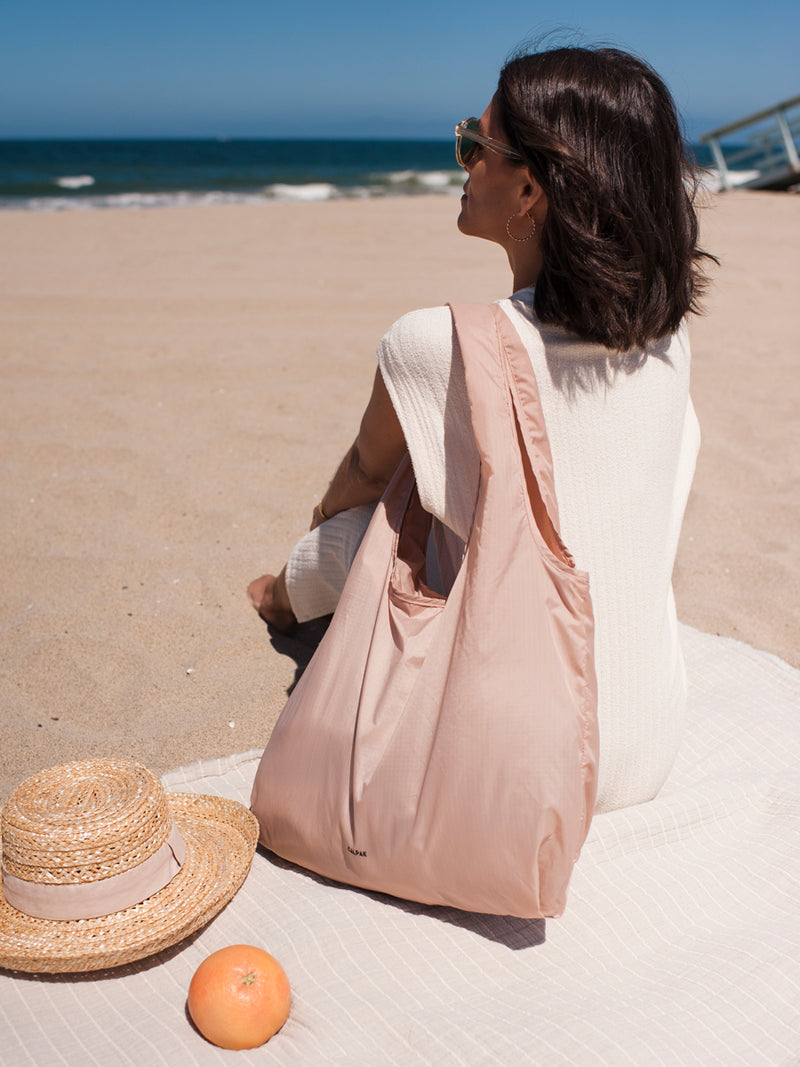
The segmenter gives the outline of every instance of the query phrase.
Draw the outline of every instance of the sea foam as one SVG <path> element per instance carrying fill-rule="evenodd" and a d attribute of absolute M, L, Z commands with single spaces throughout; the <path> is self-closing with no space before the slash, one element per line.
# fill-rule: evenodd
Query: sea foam
<path fill-rule="evenodd" d="M 62 188 L 69 189 L 78 189 L 94 185 L 95 181 L 94 177 L 85 173 L 84 175 L 66 176 L 59 177 L 55 180 L 55 184 Z"/>
<path fill-rule="evenodd" d="M 328 183 L 310 183 L 293 185 L 281 183 L 276 183 L 265 187 L 264 194 L 269 197 L 282 200 L 304 201 L 304 202 L 329 200 L 341 194 L 335 185 Z"/>
<path fill-rule="evenodd" d="M 443 189 L 450 185 L 451 181 L 451 174 L 444 172 L 434 172 L 426 172 L 418 174 L 417 179 L 421 184 L 429 188 L 436 189 Z"/>

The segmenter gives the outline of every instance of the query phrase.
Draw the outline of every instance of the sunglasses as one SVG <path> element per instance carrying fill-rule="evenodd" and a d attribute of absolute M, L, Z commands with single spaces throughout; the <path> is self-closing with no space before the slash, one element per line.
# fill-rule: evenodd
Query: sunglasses
<path fill-rule="evenodd" d="M 479 119 L 475 117 L 470 117 L 459 123 L 455 128 L 456 143 L 455 148 L 456 160 L 461 167 L 468 169 L 480 145 L 484 146 L 517 162 L 523 163 L 521 155 L 509 146 L 488 137 L 479 132 Z"/>

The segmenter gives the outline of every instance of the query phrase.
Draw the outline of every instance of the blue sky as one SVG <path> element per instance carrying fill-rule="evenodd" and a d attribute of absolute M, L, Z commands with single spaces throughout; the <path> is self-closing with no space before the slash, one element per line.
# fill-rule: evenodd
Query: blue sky
<path fill-rule="evenodd" d="M 526 2 L 407 0 L 401 5 L 355 0 L 294 2 L 285 0 L 85 0 L 0 0 L 0 137 L 95 136 L 413 136 L 449 138 L 456 120 L 481 110 L 492 93 L 503 58 L 523 41 L 554 30 L 573 31 L 583 43 L 611 43 L 643 55 L 668 81 L 691 135 L 800 93 L 800 2 L 777 0 L 745 4 L 739 0 L 674 0 L 670 3 L 635 0 L 565 0 L 556 7 Z"/>

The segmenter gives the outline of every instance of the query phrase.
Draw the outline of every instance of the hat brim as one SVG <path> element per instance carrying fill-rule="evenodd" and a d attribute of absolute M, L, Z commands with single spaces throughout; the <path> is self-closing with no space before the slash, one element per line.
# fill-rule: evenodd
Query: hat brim
<path fill-rule="evenodd" d="M 101 918 L 64 921 L 44 920 L 25 915 L 6 903 L 0 882 L 0 968 L 33 973 L 76 973 L 115 967 L 145 958 L 176 944 L 209 922 L 230 900 L 246 878 L 257 845 L 258 823 L 250 811 L 237 801 L 204 795 L 167 793 L 170 808 L 186 844 L 186 856 L 182 868 L 165 888 L 131 908 Z"/>

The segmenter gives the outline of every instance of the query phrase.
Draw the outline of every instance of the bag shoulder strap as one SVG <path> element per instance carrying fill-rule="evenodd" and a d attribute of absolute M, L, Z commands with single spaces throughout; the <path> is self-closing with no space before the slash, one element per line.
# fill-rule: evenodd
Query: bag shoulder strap
<path fill-rule="evenodd" d="M 558 509 L 555 491 L 553 464 L 537 382 L 529 354 L 509 318 L 497 304 L 450 304 L 455 336 L 463 361 L 476 443 L 483 462 L 499 449 L 509 450 L 508 433 L 513 435 L 513 453 L 524 448 L 551 524 L 558 538 Z M 517 435 L 516 422 L 522 431 Z"/>

